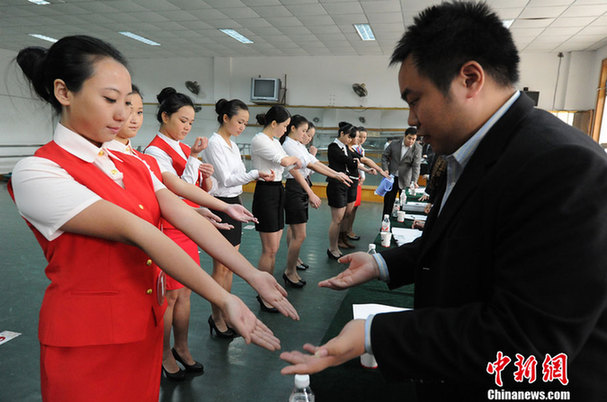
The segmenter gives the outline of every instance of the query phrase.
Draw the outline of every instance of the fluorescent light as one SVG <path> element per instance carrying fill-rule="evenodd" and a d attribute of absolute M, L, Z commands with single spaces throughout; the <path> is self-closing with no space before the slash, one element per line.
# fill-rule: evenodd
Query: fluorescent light
<path fill-rule="evenodd" d="M 218 29 L 222 32 L 237 40 L 242 43 L 249 44 L 254 42 L 236 31 L 232 29 Z"/>
<path fill-rule="evenodd" d="M 512 19 L 508 20 L 502 20 L 502 23 L 508 30 L 514 21 L 513 19 Z"/>
<path fill-rule="evenodd" d="M 375 37 L 370 25 L 365 23 L 366 24 L 354 24 L 354 26 L 361 39 L 364 41 L 370 41 L 375 40 Z"/>
<path fill-rule="evenodd" d="M 37 34 L 27 34 L 30 36 L 47 41 L 54 43 L 58 41 L 57 39 L 45 35 Z"/>
<path fill-rule="evenodd" d="M 131 32 L 125 31 L 123 31 L 118 33 L 141 42 L 152 46 L 160 46 L 160 43 L 158 43 Z"/>
<path fill-rule="evenodd" d="M 28 0 L 28 1 L 37 5 L 46 5 L 51 4 L 50 2 L 43 0 Z"/>

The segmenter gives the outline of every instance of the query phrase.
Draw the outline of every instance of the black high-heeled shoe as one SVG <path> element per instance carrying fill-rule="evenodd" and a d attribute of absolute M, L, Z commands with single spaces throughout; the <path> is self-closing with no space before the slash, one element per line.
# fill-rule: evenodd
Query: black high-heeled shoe
<path fill-rule="evenodd" d="M 331 249 L 327 249 L 327 253 L 328 257 L 332 259 L 337 260 L 343 256 L 343 254 L 338 254 L 340 255 L 336 256 L 329 250 Z"/>
<path fill-rule="evenodd" d="M 211 337 L 213 334 L 213 329 L 215 332 L 217 337 L 227 339 L 232 339 L 238 336 L 236 332 L 231 328 L 227 325 L 227 330 L 222 332 L 218 329 L 214 320 L 210 314 L 208 321 Z"/>
<path fill-rule="evenodd" d="M 277 313 L 280 311 L 274 307 L 267 307 L 263 302 L 263 301 L 259 295 L 256 297 L 259 303 L 262 310 L 263 311 L 271 313 Z"/>
<path fill-rule="evenodd" d="M 172 373 L 168 372 L 164 367 L 162 364 L 161 368 L 162 374 L 168 379 L 172 381 L 183 381 L 185 378 L 185 371 L 179 368 L 178 372 Z"/>
<path fill-rule="evenodd" d="M 307 270 L 309 267 L 309 265 L 305 263 L 302 262 L 302 263 L 296 265 L 296 269 L 299 270 Z"/>
<path fill-rule="evenodd" d="M 297 282 L 295 282 L 291 281 L 285 273 L 283 273 L 283 277 L 285 284 L 285 286 L 290 286 L 294 288 L 302 288 L 307 283 L 305 280 L 301 279 Z"/>
<path fill-rule="evenodd" d="M 204 372 L 204 368 L 202 364 L 198 362 L 194 361 L 194 364 L 190 365 L 186 364 L 184 360 L 181 357 L 176 351 L 173 347 L 171 350 L 175 360 L 182 364 L 188 372 L 202 373 Z"/>

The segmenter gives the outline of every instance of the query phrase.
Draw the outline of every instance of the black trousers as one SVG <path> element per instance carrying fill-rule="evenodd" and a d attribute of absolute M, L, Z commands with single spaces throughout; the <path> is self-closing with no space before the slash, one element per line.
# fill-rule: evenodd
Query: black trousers
<path fill-rule="evenodd" d="M 393 187 L 389 192 L 385 194 L 384 198 L 383 211 L 382 217 L 386 214 L 391 215 L 394 203 L 397 196 L 400 196 L 401 189 L 399 188 L 398 179 L 399 178 L 395 177 Z"/>

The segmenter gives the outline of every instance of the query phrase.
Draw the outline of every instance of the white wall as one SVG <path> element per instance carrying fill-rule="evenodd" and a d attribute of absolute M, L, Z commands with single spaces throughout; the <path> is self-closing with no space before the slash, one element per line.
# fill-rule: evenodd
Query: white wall
<path fill-rule="evenodd" d="M 388 57 L 325 56 L 301 57 L 262 57 L 220 58 L 200 57 L 177 59 L 136 59 L 131 61 L 132 80 L 141 88 L 146 104 L 144 126 L 135 142 L 136 147 L 146 145 L 157 131 L 155 96 L 164 86 L 174 86 L 178 91 L 190 94 L 183 85 L 186 80 L 199 81 L 201 93 L 193 98 L 196 103 L 213 104 L 221 97 L 242 99 L 249 104 L 250 78 L 256 76 L 287 78 L 287 103 L 293 105 L 378 107 L 391 108 L 402 108 L 406 106 L 400 97 L 397 85 L 398 67 L 388 67 Z M 9 153 L 24 153 L 26 149 L 7 149 L 3 145 L 41 144 L 49 140 L 52 126 L 50 109 L 33 100 L 26 85 L 10 62 L 15 56 L 15 52 L 0 50 L 0 71 L 5 80 L 0 85 L 0 157 Z M 569 52 L 563 56 L 554 107 L 558 109 L 585 110 L 594 108 L 600 61 L 607 56 L 607 46 L 594 52 Z M 521 53 L 519 90 L 525 87 L 540 92 L 539 107 L 552 110 L 559 59 L 555 53 Z M 407 110 L 339 109 L 333 112 L 319 109 L 294 109 L 310 118 L 319 117 L 321 126 L 335 127 L 340 119 L 359 124 L 359 117 L 365 117 L 367 127 L 407 127 Z M 189 142 L 199 135 L 209 136 L 218 126 L 213 106 L 205 106 L 198 115 Z M 362 99 L 351 90 L 352 83 L 365 83 L 370 94 Z M 259 128 L 252 127 L 247 129 L 237 141 L 246 144 Z M 267 106 L 251 107 L 251 123 L 256 114 L 266 110 Z"/>

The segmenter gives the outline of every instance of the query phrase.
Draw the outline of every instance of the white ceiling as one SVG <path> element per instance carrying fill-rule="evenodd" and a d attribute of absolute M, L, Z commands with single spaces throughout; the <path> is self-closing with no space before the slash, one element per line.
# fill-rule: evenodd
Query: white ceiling
<path fill-rule="evenodd" d="M 48 47 L 51 43 L 28 36 L 29 32 L 43 34 L 55 38 L 75 34 L 88 34 L 108 41 L 118 47 L 129 58 L 224 56 L 353 55 L 390 55 L 397 41 L 419 11 L 431 4 L 441 3 L 437 0 L 51 0 L 52 5 L 38 6 L 24 0 L 0 0 L 0 48 L 16 50 L 33 45 Z M 514 19 L 511 30 L 520 51 L 547 52 L 594 50 L 607 45 L 607 0 L 487 0 L 488 4 L 504 19 Z M 377 40 L 369 42 L 361 41 L 352 24 L 366 22 L 371 25 Z M 245 46 L 220 32 L 217 28 L 233 28 L 255 42 Z M 149 46 L 117 34 L 125 29 L 160 43 L 162 46 Z"/>

